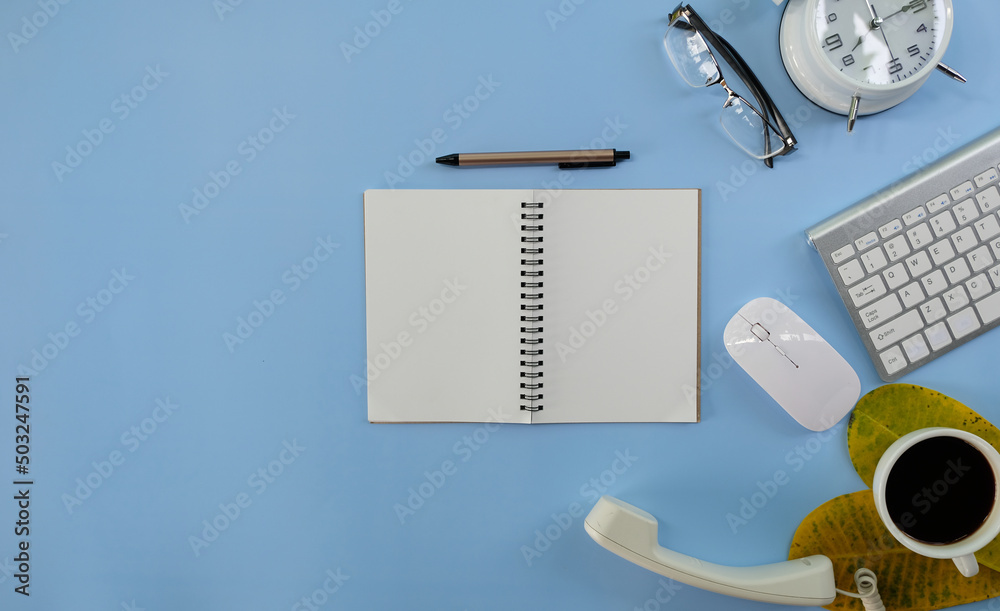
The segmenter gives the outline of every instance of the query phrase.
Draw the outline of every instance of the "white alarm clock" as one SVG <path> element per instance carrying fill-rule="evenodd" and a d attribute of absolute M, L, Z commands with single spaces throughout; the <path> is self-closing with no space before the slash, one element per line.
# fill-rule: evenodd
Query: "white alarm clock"
<path fill-rule="evenodd" d="M 852 129 L 857 116 L 880 112 L 898 104 L 914 93 L 936 68 L 964 83 L 965 78 L 940 62 L 951 37 L 953 22 L 952 0 L 789 0 L 781 19 L 779 38 L 782 60 L 791 80 L 806 97 L 825 109 L 848 116 L 848 132 Z"/>

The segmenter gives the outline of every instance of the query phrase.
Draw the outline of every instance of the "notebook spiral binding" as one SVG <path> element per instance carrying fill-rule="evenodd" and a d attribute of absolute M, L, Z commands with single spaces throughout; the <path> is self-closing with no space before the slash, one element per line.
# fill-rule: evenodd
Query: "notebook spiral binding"
<path fill-rule="evenodd" d="M 522 202 L 521 246 L 521 301 L 520 354 L 521 378 L 520 389 L 521 410 L 532 411 L 542 411 L 543 368 L 543 339 L 541 335 L 543 330 L 543 253 L 543 202 Z"/>

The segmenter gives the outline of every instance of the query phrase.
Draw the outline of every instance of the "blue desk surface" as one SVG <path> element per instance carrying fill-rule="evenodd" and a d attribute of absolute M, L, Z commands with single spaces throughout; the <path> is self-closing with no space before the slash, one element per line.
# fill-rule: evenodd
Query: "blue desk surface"
<path fill-rule="evenodd" d="M 771 609 L 687 587 L 665 589 L 659 577 L 610 555 L 584 533 L 581 516 L 605 491 L 646 509 L 662 520 L 661 543 L 713 562 L 750 565 L 783 560 L 800 519 L 833 496 L 864 488 L 848 460 L 844 423 L 823 436 L 800 428 L 726 358 L 720 334 L 738 307 L 758 295 L 786 300 L 858 370 L 864 393 L 881 384 L 817 256 L 804 241 L 802 229 L 998 125 L 1000 44 L 987 0 L 962 1 L 946 60 L 970 79 L 964 87 L 938 74 L 901 107 L 862 120 L 848 137 L 844 118 L 819 110 L 799 94 L 782 69 L 776 42 L 780 9 L 763 0 L 699 0 L 696 7 L 747 59 L 793 126 L 801 150 L 768 170 L 731 145 L 717 123 L 721 92 L 690 89 L 674 74 L 661 45 L 669 5 L 649 0 L 621 3 L 578 0 L 298 2 L 293 7 L 251 0 L 206 0 L 164 4 L 15 0 L 0 7 L 3 131 L 0 234 L 0 398 L 0 607 L 23 609 L 678 609 Z M 362 191 L 387 188 L 702 188 L 703 192 L 702 422 L 694 425 L 374 425 L 367 423 L 365 389 L 351 382 L 366 371 Z M 982 337 L 903 379 L 950 394 L 995 421 L 1000 419 L 997 335 Z M 629 149 L 634 159 L 609 170 L 562 172 L 552 167 L 457 170 L 433 164 L 431 156 L 456 152 L 594 147 Z M 30 368 L 30 536 L 15 536 L 15 376 Z M 743 525 L 726 519 L 780 471 L 789 478 Z M 16 594 L 18 542 L 30 541 L 30 599 Z"/>

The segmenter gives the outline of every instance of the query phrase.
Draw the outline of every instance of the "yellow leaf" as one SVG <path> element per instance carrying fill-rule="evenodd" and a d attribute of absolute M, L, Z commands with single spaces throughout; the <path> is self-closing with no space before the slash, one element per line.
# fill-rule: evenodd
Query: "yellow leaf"
<path fill-rule="evenodd" d="M 855 468 L 862 480 L 871 488 L 876 466 L 883 453 L 901 436 L 922 428 L 933 427 L 950 427 L 974 433 L 1000 449 L 1000 430 L 983 417 L 960 402 L 939 392 L 918 386 L 902 384 L 889 384 L 875 389 L 861 398 L 852 413 L 848 429 L 848 450 Z M 981 564 L 1000 571 L 1000 539 L 996 539 L 975 555 Z"/>
<path fill-rule="evenodd" d="M 865 490 L 837 497 L 820 506 L 805 518 L 795 533 L 788 559 L 800 558 L 819 553 L 830 558 L 833 563 L 837 588 L 856 594 L 854 574 L 858 568 L 869 568 L 876 574 L 878 590 L 886 609 L 893 611 L 926 611 L 979 601 L 1000 595 L 1000 574 L 982 565 L 978 575 L 972 578 L 962 577 L 952 561 L 927 558 L 905 548 L 894 539 L 879 518 L 871 490 Z M 863 611 L 862 603 L 855 598 L 839 595 L 826 609 L 841 611 Z"/>

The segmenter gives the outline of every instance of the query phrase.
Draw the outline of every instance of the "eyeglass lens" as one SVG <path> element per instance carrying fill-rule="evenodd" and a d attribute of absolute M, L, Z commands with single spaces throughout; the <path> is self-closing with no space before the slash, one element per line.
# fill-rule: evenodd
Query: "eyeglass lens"
<path fill-rule="evenodd" d="M 759 159 L 770 157 L 784 149 L 785 144 L 778 133 L 770 127 L 756 106 L 746 100 L 750 89 L 734 74 L 726 83 L 737 95 L 729 98 L 722 110 L 720 121 L 726 132 L 745 152 Z M 722 79 L 720 68 L 705 39 L 696 29 L 686 22 L 678 20 L 669 27 L 664 38 L 664 44 L 670 59 L 677 71 L 688 84 L 694 87 L 704 87 L 717 83 Z"/>
<path fill-rule="evenodd" d="M 729 98 L 720 115 L 720 122 L 727 133 L 742 149 L 752 156 L 762 159 L 772 156 L 783 150 L 785 144 L 778 133 L 766 123 L 760 113 L 742 98 L 737 96 Z"/>
<path fill-rule="evenodd" d="M 700 33 L 685 22 L 679 21 L 669 27 L 664 39 L 664 44 L 671 60 L 678 72 L 688 84 L 694 87 L 704 87 L 719 81 L 720 76 L 719 67 L 708 47 L 707 43 Z"/>

